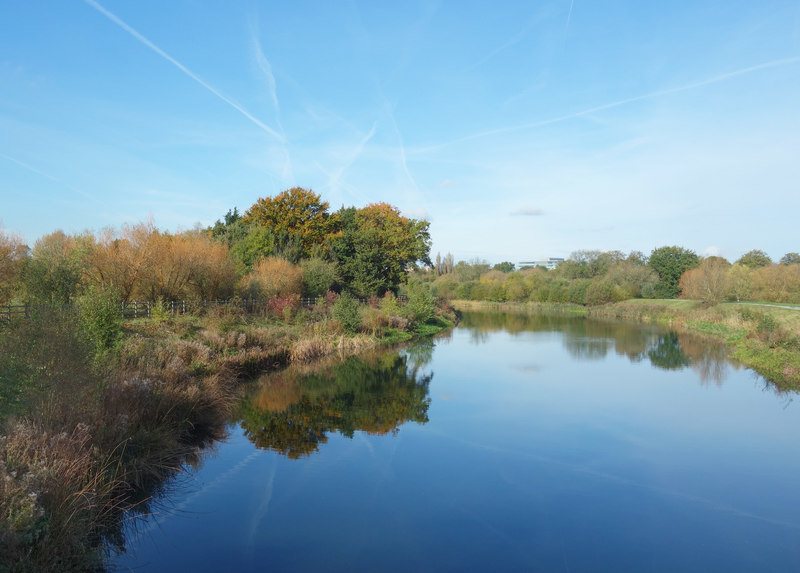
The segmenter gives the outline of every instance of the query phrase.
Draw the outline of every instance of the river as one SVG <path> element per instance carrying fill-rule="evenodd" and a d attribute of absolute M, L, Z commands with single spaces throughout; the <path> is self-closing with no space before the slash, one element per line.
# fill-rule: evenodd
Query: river
<path fill-rule="evenodd" d="M 112 562 L 119 571 L 196 571 L 800 571 L 800 446 L 800 417 L 794 394 L 778 392 L 766 380 L 726 359 L 725 348 L 698 338 L 655 327 L 585 319 L 497 313 L 466 313 L 461 324 L 448 335 L 403 349 L 285 371 L 256 380 L 229 428 L 227 440 L 215 444 L 183 478 L 166 486 L 150 517 L 129 522 L 125 552 Z"/>

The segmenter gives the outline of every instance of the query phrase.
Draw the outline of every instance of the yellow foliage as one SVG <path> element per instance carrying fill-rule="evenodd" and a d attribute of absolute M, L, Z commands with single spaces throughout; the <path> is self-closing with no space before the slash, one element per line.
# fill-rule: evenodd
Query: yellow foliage
<path fill-rule="evenodd" d="M 234 267 L 228 255 L 228 246 L 215 242 L 203 233 L 192 232 L 175 235 L 159 231 L 151 221 L 131 226 L 125 225 L 119 234 L 109 229 L 104 231 L 91 249 L 90 264 L 87 273 L 89 283 L 115 286 L 120 292 L 123 300 L 156 300 L 161 298 L 166 300 L 227 298 L 232 294 L 236 279 Z"/>
<path fill-rule="evenodd" d="M 267 298 L 284 297 L 295 294 L 299 295 L 302 291 L 303 283 L 303 275 L 300 267 L 278 257 L 266 257 L 255 264 L 253 270 L 244 279 L 242 285 L 243 295 L 256 298 Z"/>

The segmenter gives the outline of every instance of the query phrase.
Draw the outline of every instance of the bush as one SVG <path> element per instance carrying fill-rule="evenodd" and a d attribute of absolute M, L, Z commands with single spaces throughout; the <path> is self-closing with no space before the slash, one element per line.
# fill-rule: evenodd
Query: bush
<path fill-rule="evenodd" d="M 417 324 L 422 324 L 433 318 L 435 310 L 435 300 L 429 285 L 416 280 L 410 282 L 406 287 L 406 291 L 408 296 L 408 301 L 405 307 L 405 316 Z"/>
<path fill-rule="evenodd" d="M 253 270 L 243 281 L 243 294 L 251 298 L 266 298 L 285 297 L 302 292 L 303 284 L 303 272 L 299 266 L 295 265 L 284 259 L 276 257 L 267 257 L 257 262 L 254 266 Z"/>
<path fill-rule="evenodd" d="M 94 348 L 97 354 L 116 348 L 122 339 L 122 321 L 121 298 L 119 293 L 111 287 L 99 287 L 91 286 L 84 295 L 79 298 L 77 304 L 80 327 L 87 340 Z"/>
<path fill-rule="evenodd" d="M 585 301 L 587 305 L 591 306 L 605 304 L 614 301 L 614 285 L 608 281 L 604 280 L 599 281 L 593 281 L 588 287 L 586 291 Z"/>
<path fill-rule="evenodd" d="M 345 291 L 341 294 L 333 305 L 332 310 L 332 318 L 340 322 L 344 330 L 351 334 L 355 334 L 361 326 L 361 318 L 358 301 L 352 297 L 349 293 Z"/>
<path fill-rule="evenodd" d="M 382 313 L 387 317 L 400 315 L 400 306 L 393 292 L 388 290 L 381 300 L 379 304 Z"/>
<path fill-rule="evenodd" d="M 303 275 L 303 288 L 304 296 L 316 298 L 325 295 L 338 280 L 338 267 L 336 263 L 326 261 L 320 258 L 313 258 L 304 260 L 300 264 Z"/>

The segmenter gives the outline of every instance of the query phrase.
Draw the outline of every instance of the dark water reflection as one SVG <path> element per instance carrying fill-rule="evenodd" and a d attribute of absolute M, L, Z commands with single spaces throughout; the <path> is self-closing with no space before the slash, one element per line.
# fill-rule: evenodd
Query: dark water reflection
<path fill-rule="evenodd" d="M 129 543 L 129 553 L 118 558 L 118 568 L 152 571 L 629 571 L 800 571 L 800 489 L 795 486 L 800 470 L 800 420 L 791 393 L 778 393 L 763 379 L 725 359 L 725 348 L 700 338 L 662 328 L 566 317 L 469 312 L 449 336 L 404 349 L 289 370 L 257 380 L 231 428 L 229 440 L 216 446 L 185 492 L 173 492 L 172 511 L 153 517 Z"/>
<path fill-rule="evenodd" d="M 428 391 L 432 374 L 420 374 L 420 368 L 431 359 L 433 344 L 429 343 L 414 347 L 407 353 L 377 353 L 348 358 L 342 362 L 334 362 L 327 367 L 308 372 L 308 368 L 291 367 L 278 374 L 264 376 L 241 406 L 240 422 L 245 434 L 256 447 L 271 450 L 295 459 L 318 451 L 319 445 L 327 442 L 328 434 L 335 432 L 350 438 L 358 431 L 379 435 L 395 432 L 406 422 L 426 423 L 429 401 Z"/>

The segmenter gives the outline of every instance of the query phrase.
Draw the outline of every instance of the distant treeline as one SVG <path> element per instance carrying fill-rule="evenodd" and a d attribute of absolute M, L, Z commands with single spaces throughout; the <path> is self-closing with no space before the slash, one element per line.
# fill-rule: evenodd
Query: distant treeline
<path fill-rule="evenodd" d="M 227 299 L 232 296 L 269 299 L 275 297 L 324 296 L 327 291 L 348 291 L 359 297 L 381 296 L 388 291 L 396 292 L 407 279 L 407 269 L 419 264 L 430 265 L 429 222 L 401 216 L 398 209 L 383 202 L 359 208 L 348 207 L 332 213 L 320 196 L 307 189 L 293 188 L 272 197 L 261 198 L 242 215 L 235 208 L 210 227 L 173 234 L 159 230 L 151 221 L 93 233 L 67 234 L 59 230 L 39 238 L 31 248 L 18 237 L 0 231 L 0 303 L 68 303 L 93 289 L 113 290 L 120 301 L 193 300 Z"/>
<path fill-rule="evenodd" d="M 788 253 L 776 264 L 761 250 L 750 251 L 732 264 L 720 256 L 700 257 L 692 251 L 679 246 L 665 246 L 653 250 L 649 256 L 637 251 L 626 254 L 619 251 L 584 250 L 575 252 L 553 270 L 537 267 L 514 270 L 514 263 L 503 262 L 493 266 L 482 260 L 463 261 L 453 264 L 452 255 L 437 256 L 437 263 L 427 276 L 436 295 L 452 299 L 496 301 L 501 302 L 545 302 L 596 305 L 636 298 L 689 298 L 714 303 L 726 300 L 750 300 L 792 303 L 800 303 L 800 253 Z"/>

